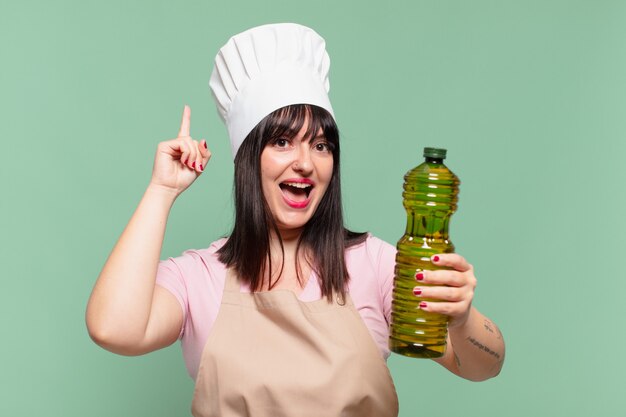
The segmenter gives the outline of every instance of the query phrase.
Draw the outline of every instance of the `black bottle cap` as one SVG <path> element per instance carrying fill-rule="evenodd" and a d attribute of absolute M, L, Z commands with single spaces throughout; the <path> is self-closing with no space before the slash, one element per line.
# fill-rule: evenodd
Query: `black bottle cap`
<path fill-rule="evenodd" d="M 425 147 L 424 149 L 423 156 L 427 158 L 441 159 L 445 159 L 446 157 L 447 150 L 442 148 Z"/>

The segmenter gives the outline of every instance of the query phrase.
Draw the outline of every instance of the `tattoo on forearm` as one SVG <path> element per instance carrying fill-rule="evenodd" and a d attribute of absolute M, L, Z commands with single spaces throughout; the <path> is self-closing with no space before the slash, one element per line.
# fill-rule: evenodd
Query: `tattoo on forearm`
<path fill-rule="evenodd" d="M 484 351 L 493 356 L 497 359 L 500 359 L 500 355 L 499 353 L 492 350 L 488 347 L 484 345 L 472 337 L 468 335 L 467 340 L 479 349 Z"/>
<path fill-rule="evenodd" d="M 484 327 L 488 332 L 493 333 L 494 333 L 494 331 L 492 327 L 493 324 L 488 320 L 485 319 L 484 322 Z"/>
<path fill-rule="evenodd" d="M 502 339 L 502 335 L 498 327 L 491 322 L 490 320 L 486 319 L 484 321 L 484 328 L 489 332 L 495 335 L 497 339 Z"/>

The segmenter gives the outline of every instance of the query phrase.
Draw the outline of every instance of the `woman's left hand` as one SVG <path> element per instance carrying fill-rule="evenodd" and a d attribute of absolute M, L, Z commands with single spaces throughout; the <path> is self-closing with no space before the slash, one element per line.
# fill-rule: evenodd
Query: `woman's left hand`
<path fill-rule="evenodd" d="M 416 274 L 417 285 L 414 289 L 414 295 L 425 300 L 420 303 L 420 307 L 423 311 L 443 314 L 451 318 L 447 327 L 451 328 L 464 325 L 468 318 L 477 282 L 471 265 L 460 255 L 453 253 L 451 254 L 439 254 L 431 257 L 431 262 L 438 267 L 451 268 L 439 270 L 424 270 Z"/>

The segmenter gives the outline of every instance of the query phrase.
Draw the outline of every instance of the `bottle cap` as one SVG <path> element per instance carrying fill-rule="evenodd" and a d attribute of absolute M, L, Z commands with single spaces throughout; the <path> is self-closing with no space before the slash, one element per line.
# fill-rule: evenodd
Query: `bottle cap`
<path fill-rule="evenodd" d="M 445 159 L 446 157 L 447 150 L 442 148 L 425 147 L 424 149 L 423 156 L 428 158 Z"/>

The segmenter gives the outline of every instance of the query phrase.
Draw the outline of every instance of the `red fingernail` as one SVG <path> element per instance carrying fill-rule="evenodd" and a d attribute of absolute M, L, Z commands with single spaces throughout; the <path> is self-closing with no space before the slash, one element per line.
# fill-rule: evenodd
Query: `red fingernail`
<path fill-rule="evenodd" d="M 427 307 L 427 303 L 425 302 L 420 302 L 419 307 L 421 308 L 425 308 Z"/>
<path fill-rule="evenodd" d="M 195 168 L 195 160 L 192 164 L 192 168 L 196 169 Z"/>
<path fill-rule="evenodd" d="M 419 288 L 414 288 L 413 290 L 413 294 L 417 296 L 422 294 L 422 290 Z"/>
<path fill-rule="evenodd" d="M 424 274 L 422 272 L 418 272 L 415 276 L 416 280 L 421 281 L 424 279 Z"/>
<path fill-rule="evenodd" d="M 440 260 L 439 256 L 435 255 L 434 257 L 433 255 L 433 259 L 432 257 L 433 262 L 438 262 Z"/>
<path fill-rule="evenodd" d="M 204 165 L 200 164 L 200 171 L 203 171 L 203 166 Z"/>
<path fill-rule="evenodd" d="M 187 160 L 186 160 L 182 163 L 185 165 L 187 165 Z"/>
<path fill-rule="evenodd" d="M 207 144 L 205 139 L 204 144 L 205 149 L 207 149 L 207 147 L 208 149 Z"/>

